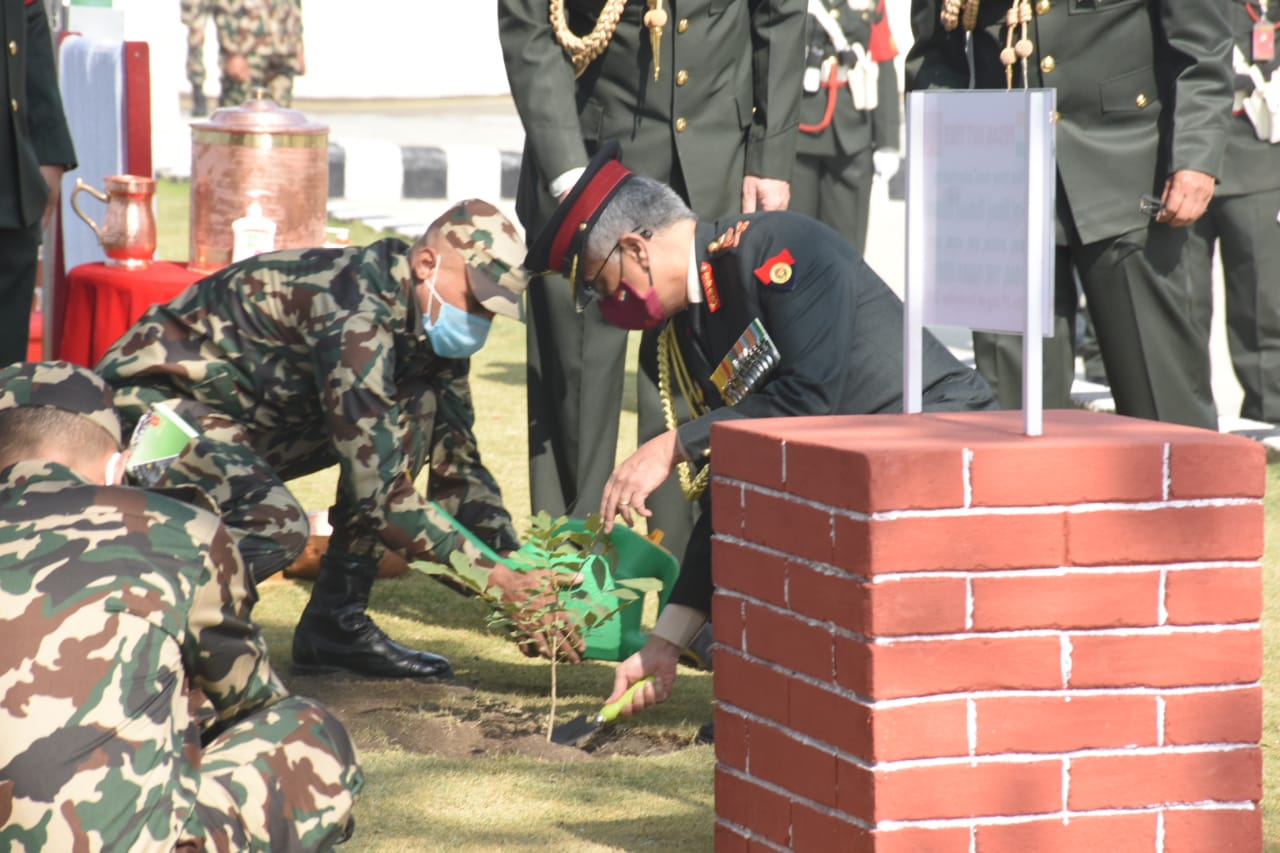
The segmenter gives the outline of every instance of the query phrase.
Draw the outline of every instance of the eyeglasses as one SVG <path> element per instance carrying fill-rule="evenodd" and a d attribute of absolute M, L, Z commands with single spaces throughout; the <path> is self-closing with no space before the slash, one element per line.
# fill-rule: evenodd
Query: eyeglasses
<path fill-rule="evenodd" d="M 598 287 L 599 280 L 614 254 L 619 250 L 621 243 L 621 238 L 619 238 L 591 278 L 583 280 L 581 284 L 575 288 L 576 305 L 579 313 L 581 312 L 594 301 L 604 298 L 604 294 Z M 640 229 L 637 233 L 646 240 L 652 238 L 652 231 L 648 229 Z"/>
<path fill-rule="evenodd" d="M 580 308 L 584 308 L 592 302 L 603 297 L 603 295 L 598 286 L 599 279 L 612 257 L 618 250 L 621 244 L 620 238 L 615 244 L 602 262 L 593 276 L 589 279 L 584 279 L 578 289 L 578 303 Z"/>

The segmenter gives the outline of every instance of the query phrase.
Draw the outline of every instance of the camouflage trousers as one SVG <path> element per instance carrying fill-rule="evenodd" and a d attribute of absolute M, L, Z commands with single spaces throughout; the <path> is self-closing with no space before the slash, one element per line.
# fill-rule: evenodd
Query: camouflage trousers
<path fill-rule="evenodd" d="M 325 850 L 344 835 L 357 794 L 363 789 L 364 779 L 353 746 L 342 723 L 315 701 L 294 695 L 245 718 L 213 739 L 203 751 L 199 786 L 193 817 L 184 834 L 190 838 L 203 838 L 206 851 L 284 851 Z"/>
<path fill-rule="evenodd" d="M 148 386 L 116 387 L 114 399 L 124 427 L 128 431 L 153 403 L 164 402 L 201 432 L 201 438 L 188 446 L 167 471 L 161 486 L 198 486 L 217 503 L 221 519 L 235 537 L 243 560 L 257 583 L 289 566 L 305 549 L 311 530 L 305 510 L 284 482 L 339 464 L 328 431 L 320 425 L 310 431 L 294 429 L 271 431 L 250 427 L 201 402 L 172 397 L 173 389 Z M 344 499 L 345 481 L 341 474 L 334 505 L 329 509 L 331 549 L 378 559 L 385 551 L 379 532 L 354 503 Z M 431 409 L 409 423 L 405 454 L 409 478 L 416 480 L 427 460 L 434 413 Z"/>
<path fill-rule="evenodd" d="M 181 0 L 181 19 L 187 30 L 186 76 L 194 91 L 201 89 L 206 79 L 203 54 L 210 9 L 209 0 Z"/>
<path fill-rule="evenodd" d="M 293 78 L 296 73 L 290 58 L 262 59 L 249 56 L 250 79 L 246 81 L 236 81 L 223 74 L 221 78 L 221 87 L 218 106 L 237 106 L 255 97 L 258 90 L 281 106 L 289 107 L 292 102 Z"/>

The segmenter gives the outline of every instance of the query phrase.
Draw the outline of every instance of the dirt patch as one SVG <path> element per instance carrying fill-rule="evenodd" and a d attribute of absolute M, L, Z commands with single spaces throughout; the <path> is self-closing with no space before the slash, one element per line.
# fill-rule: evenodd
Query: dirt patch
<path fill-rule="evenodd" d="M 668 732 L 650 732 L 630 727 L 623 723 L 604 728 L 581 747 L 567 746 L 546 741 L 545 716 L 479 695 L 465 685 L 423 683 L 410 680 L 368 680 L 343 676 L 296 676 L 288 680 L 292 691 L 321 701 L 343 721 L 358 747 L 393 749 L 452 758 L 485 757 L 512 755 L 560 761 L 590 760 L 615 755 L 640 756 L 666 753 L 690 746 L 688 739 Z M 574 715 L 560 714 L 556 723 L 567 722 Z"/>

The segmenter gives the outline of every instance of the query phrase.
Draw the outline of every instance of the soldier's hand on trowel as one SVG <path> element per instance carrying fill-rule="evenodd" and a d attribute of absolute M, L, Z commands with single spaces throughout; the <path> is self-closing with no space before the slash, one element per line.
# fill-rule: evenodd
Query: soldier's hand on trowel
<path fill-rule="evenodd" d="M 614 702 L 622 696 L 631 685 L 648 676 L 653 676 L 653 681 L 646 683 L 636 691 L 630 703 L 621 709 L 621 715 L 628 716 L 667 700 L 673 688 L 680 651 L 679 647 L 662 638 L 651 635 L 640 650 L 618 664 L 615 670 L 614 689 L 605 704 Z"/>
<path fill-rule="evenodd" d="M 489 586 L 500 589 L 503 600 L 520 606 L 521 612 L 512 619 L 522 638 L 518 645 L 525 655 L 551 658 L 553 654 L 560 660 L 579 664 L 585 644 L 569 614 L 561 610 L 547 610 L 556 600 L 555 590 L 581 582 L 581 576 L 541 569 L 516 571 L 500 564 L 494 564 L 490 573 Z"/>
<path fill-rule="evenodd" d="M 604 489 L 600 511 L 606 534 L 612 531 L 615 515 L 621 514 L 627 525 L 635 527 L 634 513 L 648 518 L 653 514 L 645 505 L 648 496 L 666 480 L 674 467 L 685 458 L 674 430 L 668 430 L 643 444 L 613 471 Z"/>

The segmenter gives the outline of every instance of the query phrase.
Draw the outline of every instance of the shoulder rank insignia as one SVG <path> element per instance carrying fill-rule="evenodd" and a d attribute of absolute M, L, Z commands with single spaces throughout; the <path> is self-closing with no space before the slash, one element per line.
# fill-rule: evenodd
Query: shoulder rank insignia
<path fill-rule="evenodd" d="M 793 268 L 795 260 L 789 251 L 784 248 L 780 253 L 768 259 L 754 271 L 757 278 L 766 286 L 771 286 L 784 291 L 792 289 Z"/>
<path fill-rule="evenodd" d="M 740 220 L 708 244 L 707 249 L 708 253 L 715 253 L 737 247 L 742 234 L 750 225 L 750 220 Z"/>
<path fill-rule="evenodd" d="M 735 405 L 757 388 L 779 364 L 781 360 L 780 353 L 758 317 L 747 327 L 720 362 L 711 376 L 711 380 L 729 406 Z"/>
<path fill-rule="evenodd" d="M 699 275 L 709 312 L 714 313 L 718 311 L 721 306 L 720 299 L 711 264 L 704 260 L 699 266 Z"/>

